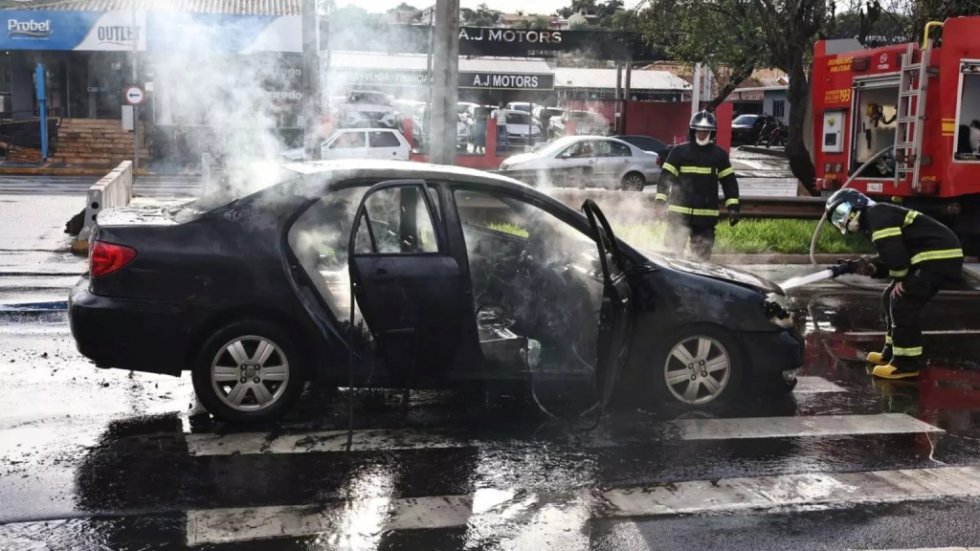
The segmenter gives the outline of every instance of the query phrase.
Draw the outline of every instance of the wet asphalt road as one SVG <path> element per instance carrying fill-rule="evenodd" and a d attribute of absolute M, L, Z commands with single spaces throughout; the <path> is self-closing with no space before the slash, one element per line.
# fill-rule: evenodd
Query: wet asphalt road
<path fill-rule="evenodd" d="M 610 413 L 591 431 L 592 419 L 571 424 L 554 422 L 541 415 L 522 387 L 481 394 L 413 393 L 404 408 L 397 392 L 359 392 L 355 397 L 355 452 L 343 453 L 347 394 L 313 389 L 283 422 L 259 426 L 230 426 L 186 415 L 192 392 L 189 379 L 98 370 L 76 353 L 63 312 L 9 312 L 0 316 L 0 366 L 5 380 L 0 422 L 0 549 L 709 549 L 902 549 L 980 545 L 980 296 L 950 296 L 933 303 L 925 316 L 930 364 L 919 383 L 872 382 L 857 355 L 880 345 L 876 295 L 827 286 L 808 290 L 789 303 L 807 332 L 808 354 L 800 385 L 790 397 L 755 393 L 729 408 L 705 413 L 681 413 L 646 404 Z"/>

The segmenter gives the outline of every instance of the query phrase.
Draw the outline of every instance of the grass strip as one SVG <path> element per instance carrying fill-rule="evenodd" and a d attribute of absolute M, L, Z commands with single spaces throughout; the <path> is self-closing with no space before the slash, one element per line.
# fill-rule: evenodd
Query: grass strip
<path fill-rule="evenodd" d="M 724 254 L 759 254 L 763 253 L 808 254 L 812 234 L 818 222 L 814 220 L 780 219 L 747 219 L 732 227 L 723 219 L 716 227 L 716 241 L 713 253 Z M 866 254 L 875 252 L 873 246 L 867 237 L 852 234 L 844 235 L 825 223 L 817 241 L 816 253 L 833 254 Z M 659 249 L 663 247 L 663 239 L 666 229 L 665 222 L 643 225 L 625 225 L 614 227 L 617 237 L 640 249 L 650 248 Z"/>

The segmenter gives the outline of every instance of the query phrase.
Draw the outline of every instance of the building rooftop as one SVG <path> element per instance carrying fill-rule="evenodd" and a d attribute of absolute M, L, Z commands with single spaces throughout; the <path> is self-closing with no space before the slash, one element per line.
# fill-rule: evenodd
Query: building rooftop
<path fill-rule="evenodd" d="M 36 9 L 66 11 L 95 11 L 99 12 L 135 9 L 149 11 L 251 15 L 269 15 L 273 16 L 302 15 L 302 0 L 26 0 L 0 0 L 0 9 Z"/>
<path fill-rule="evenodd" d="M 565 88 L 616 89 L 616 69 L 568 68 L 555 68 L 555 86 Z M 667 71 L 655 70 L 638 70 L 634 69 L 631 73 L 631 90 L 691 90 L 691 85 L 683 79 Z M 625 84 L 625 71 L 623 71 L 623 79 Z"/>

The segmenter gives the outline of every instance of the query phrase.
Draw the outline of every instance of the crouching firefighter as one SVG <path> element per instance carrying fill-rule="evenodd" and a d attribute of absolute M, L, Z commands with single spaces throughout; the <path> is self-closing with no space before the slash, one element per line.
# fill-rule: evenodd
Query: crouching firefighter
<path fill-rule="evenodd" d="M 715 237 L 715 229 L 719 215 L 718 184 L 722 187 L 731 225 L 737 224 L 740 218 L 739 188 L 727 153 L 714 143 L 717 127 L 714 115 L 707 111 L 700 111 L 693 116 L 689 125 L 689 141 L 672 149 L 662 167 L 655 198 L 654 216 L 661 219 L 666 210 L 668 223 L 664 246 L 673 254 L 679 255 L 685 251 L 689 237 L 693 258 L 706 261 L 710 259 Z"/>
<path fill-rule="evenodd" d="M 866 360 L 875 365 L 873 376 L 888 379 L 914 378 L 918 375 L 923 354 L 921 327 L 921 311 L 946 283 L 961 277 L 963 254 L 959 240 L 951 230 L 931 217 L 916 211 L 889 204 L 878 204 L 856 190 L 842 189 L 831 196 L 826 205 L 828 219 L 843 233 L 868 233 L 878 253 L 876 257 L 860 259 L 853 267 L 854 272 L 877 278 L 891 277 L 892 281 L 882 296 L 882 306 L 887 326 L 887 333 L 882 351 L 869 353 Z"/>

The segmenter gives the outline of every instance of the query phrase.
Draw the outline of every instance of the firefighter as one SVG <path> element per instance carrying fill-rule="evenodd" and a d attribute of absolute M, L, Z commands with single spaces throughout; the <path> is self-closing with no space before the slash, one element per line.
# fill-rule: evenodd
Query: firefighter
<path fill-rule="evenodd" d="M 700 111 L 693 116 L 689 125 L 689 141 L 672 149 L 662 167 L 655 198 L 655 217 L 662 218 L 666 210 L 668 226 L 665 241 L 666 248 L 677 256 L 683 253 L 690 237 L 691 254 L 697 259 L 706 261 L 710 259 L 715 237 L 715 228 L 719 215 L 718 184 L 722 187 L 731 226 L 737 224 L 740 218 L 739 189 L 727 153 L 713 142 L 717 129 L 714 115 L 707 111 Z"/>
<path fill-rule="evenodd" d="M 886 379 L 908 379 L 918 376 L 923 350 L 920 324 L 922 309 L 946 283 L 960 277 L 963 263 L 963 254 L 959 240 L 951 230 L 931 217 L 913 210 L 894 205 L 876 203 L 858 191 L 845 188 L 832 195 L 826 205 L 827 216 L 842 233 L 862 232 L 869 235 L 879 255 L 860 259 L 854 268 L 857 273 L 877 278 L 893 278 L 882 296 L 882 306 L 887 326 L 887 333 L 882 351 L 868 354 L 867 361 L 875 365 L 872 375 Z"/>

